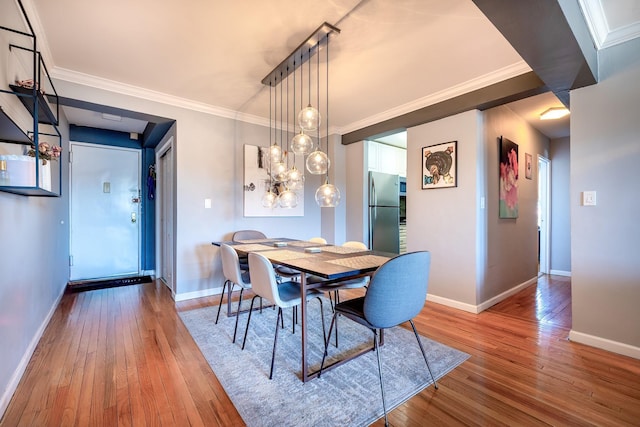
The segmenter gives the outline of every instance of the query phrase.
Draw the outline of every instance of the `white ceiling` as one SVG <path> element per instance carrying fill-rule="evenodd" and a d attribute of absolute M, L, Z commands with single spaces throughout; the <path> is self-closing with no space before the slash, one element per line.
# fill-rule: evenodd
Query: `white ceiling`
<path fill-rule="evenodd" d="M 344 133 L 531 71 L 528 66 L 471 0 L 327 0 L 246 0 L 242 1 L 116 0 L 25 0 L 27 11 L 36 27 L 43 55 L 51 73 L 57 79 L 75 81 L 98 87 L 112 87 L 116 82 L 123 90 L 157 99 L 259 123 L 269 117 L 269 90 L 260 81 L 324 21 L 340 28 L 341 33 L 330 40 L 330 118 L 333 131 Z M 606 20 L 608 34 L 629 27 L 628 19 L 639 22 L 638 0 L 580 0 L 584 11 L 591 2 L 599 6 L 584 15 Z M 80 110 L 69 113 L 77 124 L 108 128 L 109 123 L 91 122 Z M 522 102 L 513 110 L 526 116 L 527 102 Z M 559 103 L 552 94 L 544 98 L 544 102 Z M 532 102 L 530 108 L 541 108 L 541 104 Z M 320 107 L 322 112 L 325 99 L 321 96 Z"/>

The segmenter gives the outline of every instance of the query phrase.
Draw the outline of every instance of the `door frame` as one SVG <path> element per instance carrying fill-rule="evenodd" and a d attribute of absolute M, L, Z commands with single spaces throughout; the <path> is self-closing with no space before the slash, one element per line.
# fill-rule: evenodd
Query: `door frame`
<path fill-rule="evenodd" d="M 73 146 L 83 146 L 91 148 L 95 148 L 134 152 L 138 154 L 138 197 L 141 197 L 142 185 L 141 171 L 142 167 L 142 153 L 140 149 L 132 148 L 78 141 L 69 141 L 69 151 L 70 155 L 69 168 L 68 192 L 69 196 L 69 261 L 69 280 L 71 280 L 71 272 L 73 249 L 72 245 L 73 241 L 72 237 L 74 220 L 73 219 L 73 211 L 72 207 L 73 197 L 72 191 L 73 169 Z M 139 218 L 137 230 L 138 234 L 138 243 L 137 247 L 138 257 L 138 276 L 142 275 L 142 222 L 144 213 L 140 202 L 138 205 L 138 218 Z M 122 274 L 120 275 L 109 276 L 109 278 L 126 277 L 131 274 Z"/>
<path fill-rule="evenodd" d="M 166 142 L 156 150 L 155 158 L 157 182 L 156 195 L 157 202 L 156 211 L 157 215 L 156 228 L 156 266 L 157 277 L 170 289 L 174 298 L 177 292 L 176 285 L 176 243 L 176 211 L 175 207 L 176 193 L 175 176 L 176 162 L 174 138 L 172 135 Z M 163 237 L 163 227 L 165 211 L 165 203 L 167 202 L 163 196 L 166 184 L 165 179 L 171 186 L 170 190 L 174 203 L 169 207 L 172 212 L 171 224 L 172 230 L 170 245 L 172 249 L 171 263 L 170 267 L 171 273 L 171 280 L 167 281 L 163 273 L 164 262 L 162 246 L 165 243 Z M 172 159 L 171 175 L 165 178 L 165 173 L 162 158 L 171 150 L 172 152 Z"/>
<path fill-rule="evenodd" d="M 550 270 L 550 240 L 551 218 L 550 212 L 551 208 L 550 194 L 551 166 L 551 161 L 541 155 L 538 155 L 538 202 L 540 210 L 539 253 L 539 274 L 549 274 Z"/>

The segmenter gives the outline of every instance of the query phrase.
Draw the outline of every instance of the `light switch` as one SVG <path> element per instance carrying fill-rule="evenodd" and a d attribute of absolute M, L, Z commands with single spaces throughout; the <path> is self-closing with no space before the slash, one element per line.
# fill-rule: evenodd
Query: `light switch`
<path fill-rule="evenodd" d="M 110 193 L 110 182 L 103 182 L 103 193 Z"/>
<path fill-rule="evenodd" d="M 596 206 L 596 191 L 584 191 L 582 194 L 583 198 L 582 203 L 583 206 Z"/>
<path fill-rule="evenodd" d="M 206 198 L 204 202 L 204 206 L 206 209 L 210 209 L 211 207 L 211 199 Z"/>

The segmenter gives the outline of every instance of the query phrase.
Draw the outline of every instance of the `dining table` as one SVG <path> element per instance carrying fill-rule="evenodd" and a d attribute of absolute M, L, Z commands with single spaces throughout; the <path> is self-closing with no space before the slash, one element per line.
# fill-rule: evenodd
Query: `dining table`
<path fill-rule="evenodd" d="M 251 252 L 258 252 L 266 257 L 272 264 L 284 266 L 300 272 L 300 282 L 301 302 L 300 306 L 301 340 L 301 381 L 306 382 L 318 376 L 319 371 L 309 371 L 307 359 L 307 293 L 314 288 L 370 275 L 374 273 L 380 265 L 396 255 L 395 254 L 327 244 L 320 244 L 303 240 L 299 240 L 288 238 L 267 238 L 236 241 L 218 242 L 213 242 L 214 246 L 226 243 L 233 247 L 240 256 L 246 256 Z M 323 371 L 337 367 L 351 359 L 372 350 L 371 348 L 365 348 L 323 367 Z M 314 280 L 307 280 L 311 275 L 315 276 Z M 317 280 L 318 277 L 324 280 Z"/>

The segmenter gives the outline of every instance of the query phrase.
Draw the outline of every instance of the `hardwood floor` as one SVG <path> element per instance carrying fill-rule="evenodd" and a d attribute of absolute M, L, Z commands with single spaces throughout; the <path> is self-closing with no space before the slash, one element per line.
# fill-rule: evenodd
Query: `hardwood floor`
<path fill-rule="evenodd" d="M 231 426 L 244 425 L 240 417 L 179 318 L 178 312 L 204 306 L 216 307 L 218 298 L 210 297 L 175 303 L 166 287 L 158 283 L 138 285 L 65 295 L 42 338 L 0 425 L 5 426 L 111 426 L 176 425 Z M 570 281 L 564 277 L 548 277 L 477 316 L 429 302 L 416 320 L 416 326 L 423 335 L 471 354 L 470 358 L 439 381 L 439 389 L 428 388 L 390 413 L 390 423 L 394 426 L 454 425 L 640 425 L 640 361 L 567 341 L 570 324 Z"/>

